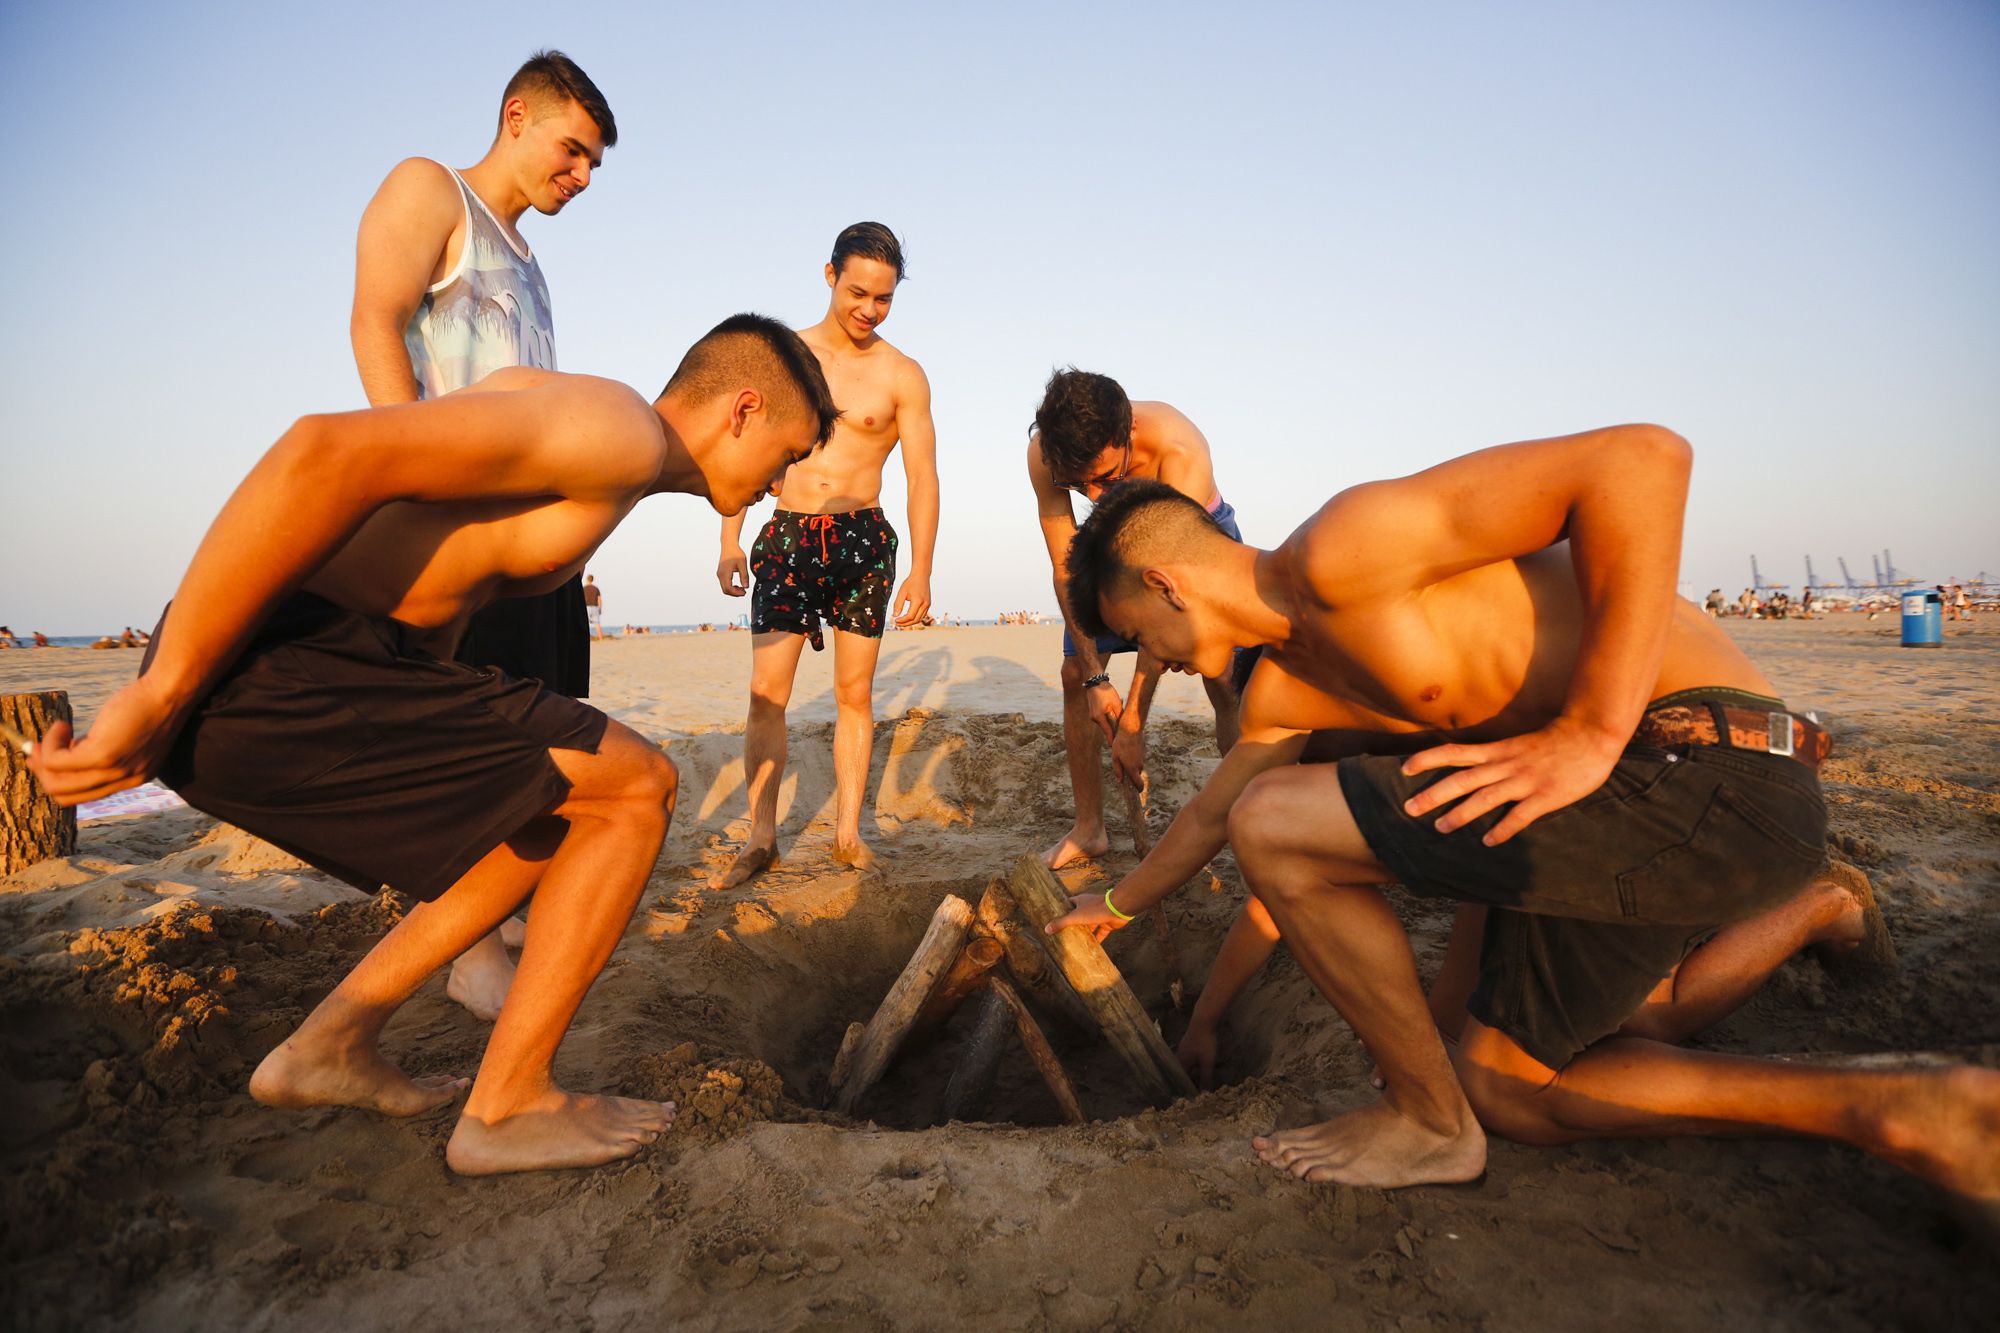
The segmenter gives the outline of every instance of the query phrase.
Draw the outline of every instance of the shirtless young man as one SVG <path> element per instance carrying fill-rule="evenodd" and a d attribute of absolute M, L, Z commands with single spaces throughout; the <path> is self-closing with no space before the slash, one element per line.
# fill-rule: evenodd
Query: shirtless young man
<path fill-rule="evenodd" d="M 1785 712 L 1771 685 L 1711 621 L 1674 595 L 1690 450 L 1675 434 L 1640 425 L 1497 448 L 1339 494 L 1274 552 L 1231 542 L 1186 498 L 1157 485 L 1112 495 L 1078 534 L 1071 585 L 1086 625 L 1133 637 L 1169 668 L 1222 675 L 1237 647 L 1266 646 L 1243 698 L 1242 736 L 1146 861 L 1106 894 L 1086 895 L 1055 925 L 1113 928 L 1180 885 L 1226 842 L 1305 971 L 1367 1045 L 1387 1083 L 1381 1100 L 1321 1124 L 1253 1140 L 1264 1161 L 1300 1177 L 1382 1187 L 1473 1180 L 1486 1165 L 1484 1130 L 1548 1145 L 1592 1137 L 1783 1132 L 1844 1140 L 1988 1207 L 2000 1203 L 2000 1072 L 1968 1067 L 1898 1072 L 1823 1069 L 1685 1050 L 1619 1031 L 1706 932 L 1792 899 L 1820 866 L 1826 818 L 1815 771 L 1825 745 L 1817 726 Z M 1448 1054 L 1420 987 L 1409 942 L 1376 885 L 1489 906 L 1478 979 L 1455 1053 Z"/>
<path fill-rule="evenodd" d="M 517 226 L 529 209 L 552 216 L 588 187 L 606 149 L 617 142 L 617 124 L 601 91 L 560 51 L 541 51 L 524 63 L 505 86 L 494 140 L 479 162 L 460 173 L 428 158 L 408 158 L 395 167 L 370 201 L 359 228 L 350 336 L 364 390 L 372 406 L 412 402 L 462 389 L 504 366 L 556 370 L 551 303 L 542 271 Z M 575 580 L 538 596 L 499 598 L 474 614 L 458 646 L 457 660 L 534 680 L 572 698 L 588 695 L 589 648 L 582 588 Z M 516 970 L 496 930 L 455 960 L 447 985 L 450 996 L 484 1019 L 496 1016 Z"/>
<path fill-rule="evenodd" d="M 670 490 L 704 497 L 718 512 L 739 512 L 830 434 L 836 411 L 814 358 L 783 324 L 749 314 L 728 319 L 694 346 L 655 403 L 611 380 L 528 369 L 497 370 L 474 388 L 419 403 L 299 419 L 239 485 L 197 550 L 139 678 L 111 698 L 81 741 L 57 725 L 29 761 L 48 793 L 67 806 L 129 787 L 156 773 L 190 802 L 369 890 L 386 883 L 422 900 L 252 1074 L 251 1095 L 271 1106 L 351 1105 L 411 1116 L 453 1100 L 465 1079 L 407 1076 L 383 1057 L 377 1040 L 392 1014 L 430 976 L 535 894 L 520 965 L 445 1153 L 453 1170 L 471 1174 L 600 1163 L 636 1153 L 670 1124 L 672 1105 L 569 1093 L 552 1081 L 555 1052 L 584 995 L 617 943 L 656 860 L 676 796 L 675 768 L 658 747 L 590 707 L 531 682 L 445 660 L 467 617 L 493 597 L 543 592 L 568 580 L 641 497 Z"/>
<path fill-rule="evenodd" d="M 1080 632 L 1068 601 L 1067 555 L 1077 530 L 1071 492 L 1096 503 L 1110 485 L 1125 479 L 1157 479 L 1204 506 L 1228 534 L 1239 539 L 1234 512 L 1217 487 L 1207 439 L 1187 417 L 1166 403 L 1129 400 L 1121 386 L 1107 376 L 1069 369 L 1052 374 L 1036 416 L 1026 461 L 1065 625 L 1061 674 L 1065 747 L 1076 812 L 1072 829 L 1044 851 L 1042 859 L 1052 870 L 1108 851 L 1099 760 L 1103 741 L 1110 740 L 1115 780 L 1137 786 L 1144 772 L 1144 725 L 1159 678 L 1159 663 L 1140 647 L 1111 633 L 1093 638 Z M 1237 697 L 1230 678 L 1202 682 L 1215 711 L 1217 747 L 1227 752 L 1236 735 Z M 1104 659 L 1121 652 L 1136 652 L 1134 671 L 1123 700 L 1111 682 Z"/>
<path fill-rule="evenodd" d="M 749 838 L 726 871 L 709 881 L 716 890 L 740 885 L 776 862 L 777 800 L 787 755 L 786 710 L 804 644 L 823 649 L 822 619 L 833 628 L 836 714 L 833 749 L 836 787 L 835 860 L 865 870 L 875 862 L 858 829 L 873 743 L 872 685 L 896 566 L 898 539 L 879 505 L 883 468 L 901 440 L 907 487 L 912 567 L 894 599 L 896 625 L 917 625 L 928 611 L 939 498 L 929 383 L 920 365 L 879 336 L 905 269 L 900 244 L 886 225 L 863 221 L 841 231 L 823 275 L 832 295 L 824 318 L 799 334 L 817 356 L 843 415 L 828 446 L 786 474 L 775 512 L 758 537 L 747 562 L 741 544 L 743 513 L 723 519 L 718 576 L 723 592 L 738 598 L 752 592 L 752 675 L 744 746 L 751 824 Z"/>

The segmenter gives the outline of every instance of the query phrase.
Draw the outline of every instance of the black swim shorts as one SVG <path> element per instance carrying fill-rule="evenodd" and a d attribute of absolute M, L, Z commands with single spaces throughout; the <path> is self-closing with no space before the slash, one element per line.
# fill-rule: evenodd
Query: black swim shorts
<path fill-rule="evenodd" d="M 1455 769 L 1407 777 L 1400 771 L 1406 755 L 1341 759 L 1338 779 L 1361 832 L 1378 859 L 1415 894 L 1490 906 L 1471 1014 L 1514 1040 L 1542 1064 L 1560 1071 L 1577 1053 L 1615 1032 L 1691 949 L 1717 928 L 1773 907 L 1799 892 L 1823 863 L 1826 816 L 1816 773 L 1796 759 L 1742 749 L 1689 745 L 1667 748 L 1629 746 L 1603 787 L 1578 802 L 1543 816 L 1498 848 L 1480 843 L 1507 807 L 1442 836 L 1431 826 L 1442 810 L 1416 819 L 1403 813 L 1403 802 Z M 1782 704 L 1730 690 L 1676 694 L 1674 704 L 1717 702 L 1782 710 Z"/>
<path fill-rule="evenodd" d="M 898 537 L 879 506 L 840 514 L 809 514 L 781 509 L 775 512 L 754 543 L 749 564 L 754 578 L 751 619 L 752 631 L 795 633 L 808 637 L 815 651 L 823 649 L 821 622 L 854 634 L 878 638 L 883 634 L 895 576 Z"/>
<path fill-rule="evenodd" d="M 522 680 L 537 680 L 557 693 L 580 699 L 589 695 L 590 628 L 579 574 L 551 592 L 537 595 L 500 598 L 477 610 L 470 619 L 453 659 L 471 666 L 490 668 Z"/>
<path fill-rule="evenodd" d="M 548 755 L 550 748 L 597 752 L 608 722 L 603 713 L 530 681 L 435 658 L 408 645 L 412 632 L 397 621 L 356 614 L 309 593 L 296 593 L 276 609 L 183 727 L 159 777 L 192 806 L 245 829 L 365 891 L 386 885 L 426 901 L 440 896 L 497 845 L 564 800 L 571 786 Z"/>

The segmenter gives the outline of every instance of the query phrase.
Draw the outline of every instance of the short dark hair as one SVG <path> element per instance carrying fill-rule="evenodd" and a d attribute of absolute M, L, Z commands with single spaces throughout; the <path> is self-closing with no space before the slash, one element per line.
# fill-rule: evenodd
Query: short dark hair
<path fill-rule="evenodd" d="M 1099 603 L 1106 593 L 1122 592 L 1145 563 L 1185 551 L 1192 534 L 1227 536 L 1204 507 L 1166 483 L 1149 479 L 1133 479 L 1118 483 L 1105 492 L 1074 536 L 1066 560 L 1070 609 L 1082 631 L 1095 638 L 1109 633 Z"/>
<path fill-rule="evenodd" d="M 1045 463 L 1057 477 L 1078 477 L 1105 448 L 1128 443 L 1132 428 L 1131 404 L 1123 388 L 1110 377 L 1067 367 L 1052 372 L 1041 403 L 1036 412 L 1034 426 Z"/>
<path fill-rule="evenodd" d="M 878 222 L 864 221 L 849 226 L 840 232 L 835 241 L 830 261 L 838 277 L 849 258 L 863 258 L 875 260 L 893 268 L 899 283 L 905 277 L 905 264 L 900 242 L 890 228 Z"/>
<path fill-rule="evenodd" d="M 534 53 L 513 75 L 503 92 L 502 118 L 507 102 L 517 97 L 531 101 L 537 97 L 576 102 L 597 125 L 606 149 L 615 145 L 618 137 L 615 119 L 603 94 L 575 62 L 559 50 L 545 49 Z"/>
<path fill-rule="evenodd" d="M 840 416 L 817 359 L 798 335 L 781 322 L 759 314 L 741 313 L 725 319 L 690 348 L 663 391 L 695 403 L 746 387 L 758 388 L 778 415 L 804 414 L 816 421 L 816 443 L 825 444 Z"/>

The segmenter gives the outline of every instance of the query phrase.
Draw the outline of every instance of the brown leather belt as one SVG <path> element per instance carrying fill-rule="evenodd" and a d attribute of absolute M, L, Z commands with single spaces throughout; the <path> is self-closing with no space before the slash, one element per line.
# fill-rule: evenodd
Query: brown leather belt
<path fill-rule="evenodd" d="M 1633 738 L 1638 743 L 1661 747 L 1684 745 L 1717 745 L 1790 757 L 1816 771 L 1830 752 L 1830 736 L 1812 720 L 1782 711 L 1769 711 L 1716 703 L 1669 707 L 1645 712 Z"/>

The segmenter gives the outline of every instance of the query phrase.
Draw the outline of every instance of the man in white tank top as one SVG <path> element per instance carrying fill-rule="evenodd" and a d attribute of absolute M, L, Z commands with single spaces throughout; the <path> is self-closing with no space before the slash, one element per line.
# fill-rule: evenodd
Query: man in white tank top
<path fill-rule="evenodd" d="M 553 216 L 585 189 L 618 131 L 604 96 L 576 64 L 559 51 L 543 51 L 525 63 L 505 87 L 495 138 L 481 161 L 459 173 L 429 158 L 409 158 L 397 165 L 368 204 L 359 231 L 350 336 L 363 387 L 371 406 L 412 402 L 454 393 L 507 366 L 556 370 L 551 307 L 540 267 L 516 226 L 528 208 Z M 548 594 L 497 600 L 474 615 L 457 648 L 456 660 L 542 683 L 574 698 L 588 695 L 588 631 L 579 579 Z M 497 1015 L 515 973 L 500 933 L 495 931 L 455 962 L 447 989 L 454 999 L 485 1019 Z"/>

